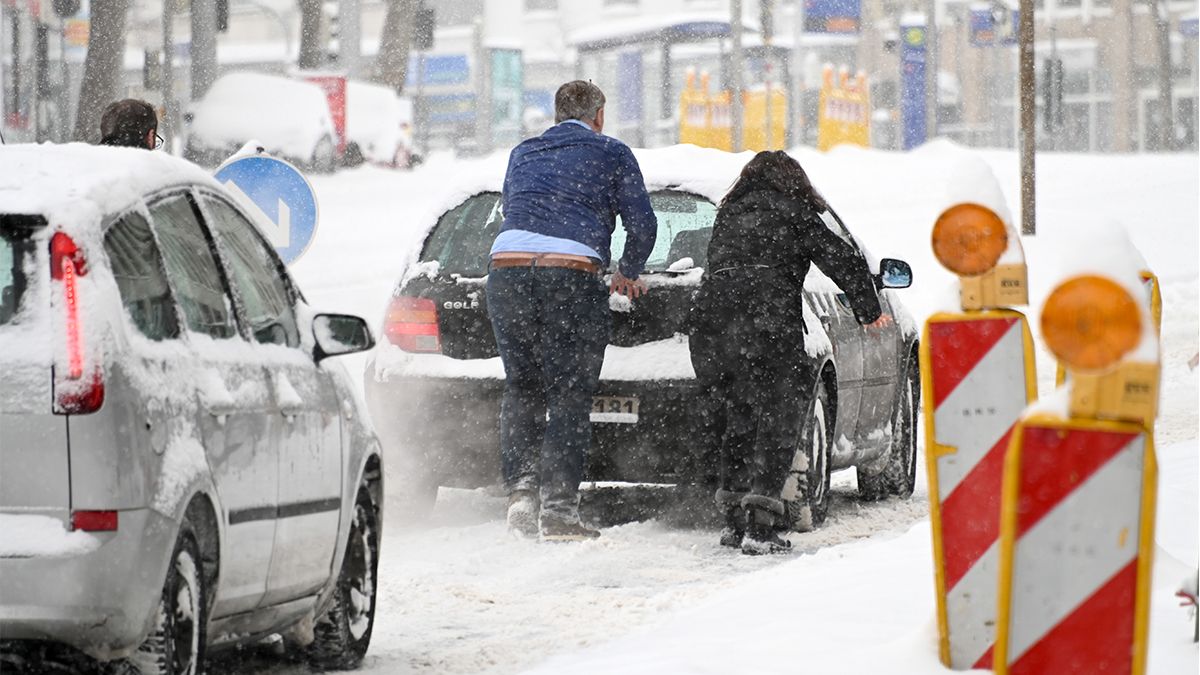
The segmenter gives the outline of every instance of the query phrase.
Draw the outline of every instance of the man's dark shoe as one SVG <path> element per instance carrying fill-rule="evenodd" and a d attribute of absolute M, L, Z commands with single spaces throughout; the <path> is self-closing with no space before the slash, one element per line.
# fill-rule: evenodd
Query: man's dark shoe
<path fill-rule="evenodd" d="M 570 519 L 550 514 L 543 513 L 541 519 L 541 540 L 546 541 L 559 542 L 582 541 L 598 538 L 601 533 L 597 530 L 582 524 L 577 517 Z"/>
<path fill-rule="evenodd" d="M 529 490 L 515 490 L 509 496 L 507 515 L 507 521 L 510 532 L 526 538 L 536 538 L 539 533 L 538 523 L 540 507 L 539 498 L 536 492 Z"/>

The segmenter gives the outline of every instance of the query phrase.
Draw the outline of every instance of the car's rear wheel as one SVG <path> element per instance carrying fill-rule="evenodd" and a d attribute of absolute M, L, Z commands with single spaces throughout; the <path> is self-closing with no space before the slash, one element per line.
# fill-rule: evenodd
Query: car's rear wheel
<path fill-rule="evenodd" d="M 860 467 L 856 469 L 860 498 L 870 501 L 879 500 L 891 495 L 907 498 L 914 492 L 917 458 L 917 414 L 920 404 L 919 374 L 914 363 L 909 367 L 897 399 L 892 424 L 892 433 L 887 462 L 881 472 L 869 474 Z"/>
<path fill-rule="evenodd" d="M 788 521 L 793 529 L 799 532 L 807 532 L 819 527 L 826 518 L 830 501 L 831 455 L 832 448 L 831 399 L 828 390 L 823 384 L 819 384 L 800 437 L 783 491 Z"/>
<path fill-rule="evenodd" d="M 378 508 L 366 488 L 360 488 L 356 501 L 348 541 L 332 603 L 314 625 L 314 641 L 308 648 L 308 661 L 318 668 L 329 670 L 355 669 L 359 666 L 368 648 L 373 630 L 378 586 L 379 526 Z"/>
<path fill-rule="evenodd" d="M 204 632 L 207 621 L 206 590 L 198 544 L 191 523 L 185 520 L 181 527 L 168 569 L 161 598 L 156 611 L 154 629 L 133 655 L 114 664 L 111 671 L 120 675 L 192 675 L 202 672 L 206 637 Z"/>
<path fill-rule="evenodd" d="M 331 173 L 335 170 L 336 160 L 336 154 L 333 142 L 329 137 L 323 137 L 318 143 L 314 149 L 311 163 L 313 171 L 319 173 Z"/>

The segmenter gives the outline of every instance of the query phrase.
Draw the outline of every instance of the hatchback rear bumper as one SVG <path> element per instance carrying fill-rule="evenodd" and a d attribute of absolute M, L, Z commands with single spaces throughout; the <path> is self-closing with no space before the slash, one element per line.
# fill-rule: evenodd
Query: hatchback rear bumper
<path fill-rule="evenodd" d="M 150 629 L 151 615 L 161 595 L 166 567 L 173 548 L 178 527 L 172 520 L 148 509 L 120 511 L 117 532 L 94 534 L 102 543 L 92 551 L 77 555 L 0 558 L 0 641 L 47 641 L 69 645 L 94 658 L 105 660 L 126 656 L 138 646 Z"/>
<path fill-rule="evenodd" d="M 401 465 L 412 460 L 446 486 L 472 488 L 496 484 L 500 481 L 499 420 L 504 381 L 496 378 L 465 378 L 401 377 L 377 379 L 368 367 L 365 385 L 366 400 L 386 453 L 396 457 Z M 709 443 L 703 443 L 697 401 L 700 391 L 694 380 L 601 381 L 597 396 L 637 397 L 639 405 L 636 423 L 593 422 L 591 447 L 585 472 L 585 480 L 667 483 L 710 483 L 717 467 Z"/>

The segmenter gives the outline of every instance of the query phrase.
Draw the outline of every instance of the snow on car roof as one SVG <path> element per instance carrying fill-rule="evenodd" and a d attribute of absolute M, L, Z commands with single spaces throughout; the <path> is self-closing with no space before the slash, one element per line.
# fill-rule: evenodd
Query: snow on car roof
<path fill-rule="evenodd" d="M 216 187 L 217 183 L 208 173 L 195 165 L 165 153 L 135 148 L 105 147 L 76 143 L 60 145 L 48 144 L 21 144 L 0 146 L 0 214 L 42 214 L 53 226 L 74 229 L 98 225 L 104 217 L 125 210 L 144 195 L 175 185 L 200 183 Z"/>

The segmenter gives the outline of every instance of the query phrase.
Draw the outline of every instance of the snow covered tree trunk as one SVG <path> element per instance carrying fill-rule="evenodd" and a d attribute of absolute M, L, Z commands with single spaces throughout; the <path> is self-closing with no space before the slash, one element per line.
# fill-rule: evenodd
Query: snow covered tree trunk
<path fill-rule="evenodd" d="M 300 69 L 311 70 L 320 68 L 322 64 L 321 24 L 322 14 L 322 0 L 299 0 L 299 6 L 301 14 L 301 29 L 298 65 Z"/>
<path fill-rule="evenodd" d="M 419 0 L 388 0 L 388 7 L 380 42 L 380 46 L 375 66 L 374 80 L 402 94 L 406 84 L 409 59 L 419 4 Z"/>
<path fill-rule="evenodd" d="M 90 33 L 73 136 L 76 141 L 96 142 L 100 139 L 99 120 L 104 108 L 120 94 L 128 10 L 131 0 L 92 0 Z"/>

